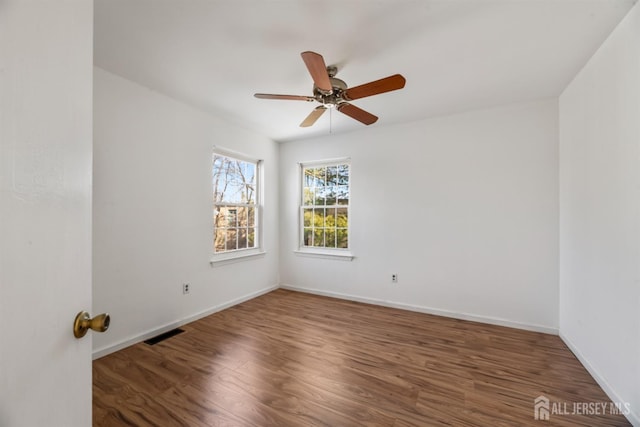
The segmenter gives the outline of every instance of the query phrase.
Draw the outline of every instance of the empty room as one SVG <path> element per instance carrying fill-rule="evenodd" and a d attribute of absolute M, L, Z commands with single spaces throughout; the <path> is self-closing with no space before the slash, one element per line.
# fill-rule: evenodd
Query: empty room
<path fill-rule="evenodd" d="M 516 426 L 640 426 L 640 8 L 635 0 L 93 0 L 0 0 L 1 155 L 0 184 L 0 426 Z"/>

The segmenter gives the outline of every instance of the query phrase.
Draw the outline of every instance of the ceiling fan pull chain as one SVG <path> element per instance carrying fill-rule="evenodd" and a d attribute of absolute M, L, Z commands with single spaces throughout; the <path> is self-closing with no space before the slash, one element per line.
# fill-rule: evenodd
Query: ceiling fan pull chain
<path fill-rule="evenodd" d="M 329 108 L 330 113 L 329 118 L 330 116 L 330 124 L 329 133 L 332 134 L 332 114 L 333 108 Z"/>

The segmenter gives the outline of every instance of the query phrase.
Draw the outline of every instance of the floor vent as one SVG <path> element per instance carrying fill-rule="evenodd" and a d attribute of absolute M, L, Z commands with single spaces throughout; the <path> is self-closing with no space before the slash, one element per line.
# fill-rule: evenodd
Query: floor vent
<path fill-rule="evenodd" d="M 185 330 L 178 328 L 166 332 L 159 335 L 144 341 L 145 344 L 150 345 L 154 345 L 181 333 Z"/>

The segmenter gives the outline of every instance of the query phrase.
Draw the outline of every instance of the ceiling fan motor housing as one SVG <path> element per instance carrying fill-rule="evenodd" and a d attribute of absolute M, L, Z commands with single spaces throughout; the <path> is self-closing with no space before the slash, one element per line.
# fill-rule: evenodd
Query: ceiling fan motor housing
<path fill-rule="evenodd" d="M 327 67 L 327 71 L 329 72 L 331 85 L 333 89 L 331 93 L 327 93 L 323 91 L 314 85 L 313 90 L 314 96 L 317 101 L 323 104 L 328 105 L 337 105 L 342 102 L 346 102 L 343 96 L 344 91 L 348 88 L 347 84 L 343 80 L 333 77 L 337 69 L 334 67 Z"/>

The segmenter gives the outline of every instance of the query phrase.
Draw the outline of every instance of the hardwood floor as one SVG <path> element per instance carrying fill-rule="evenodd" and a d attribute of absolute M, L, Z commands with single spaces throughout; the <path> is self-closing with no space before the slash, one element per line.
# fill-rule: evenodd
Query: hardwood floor
<path fill-rule="evenodd" d="M 152 346 L 142 343 L 93 361 L 93 426 L 354 426 L 481 426 L 548 425 L 617 426 L 630 425 L 622 415 L 611 414 L 609 408 L 601 415 L 552 414 L 547 422 L 534 420 L 534 399 L 543 394 L 561 410 L 588 409 L 582 402 L 609 402 L 608 398 L 560 339 L 556 336 L 445 318 L 277 289 L 270 293 L 184 326 L 185 332 Z"/>

